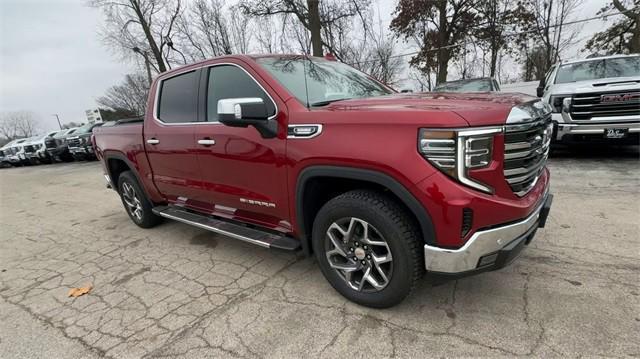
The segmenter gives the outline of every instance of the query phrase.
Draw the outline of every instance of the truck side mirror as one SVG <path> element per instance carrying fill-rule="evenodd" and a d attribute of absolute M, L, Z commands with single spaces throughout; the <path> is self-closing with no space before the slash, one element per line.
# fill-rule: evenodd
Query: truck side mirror
<path fill-rule="evenodd" d="M 544 92 L 545 82 L 544 77 L 542 80 L 541 78 L 539 85 L 536 89 L 536 93 L 537 97 L 542 97 L 544 96 Z"/>
<path fill-rule="evenodd" d="M 277 121 L 269 121 L 269 117 L 267 108 L 262 98 L 230 98 L 228 99 L 222 99 L 218 101 L 217 109 L 219 122 L 227 126 L 234 127 L 243 127 L 254 126 L 264 138 L 274 138 L 277 134 Z"/>

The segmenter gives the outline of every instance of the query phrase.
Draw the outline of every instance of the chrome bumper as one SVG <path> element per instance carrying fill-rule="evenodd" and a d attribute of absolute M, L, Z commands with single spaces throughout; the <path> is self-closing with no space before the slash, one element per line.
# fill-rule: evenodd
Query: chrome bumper
<path fill-rule="evenodd" d="M 523 220 L 503 226 L 475 232 L 462 248 L 456 249 L 447 249 L 426 245 L 424 247 L 425 266 L 427 271 L 448 274 L 458 274 L 482 269 L 495 263 L 490 261 L 486 266 L 481 263 L 481 258 L 494 254 L 494 260 L 498 257 L 497 253 L 518 239 L 522 242 L 526 239 L 522 236 L 532 232 L 539 223 L 546 221 L 551 200 L 548 193 L 536 210 Z"/>
<path fill-rule="evenodd" d="M 628 129 L 629 133 L 640 133 L 640 120 L 636 117 L 631 117 L 623 122 L 598 121 L 594 120 L 589 123 L 575 123 L 577 122 L 570 123 L 560 114 L 554 113 L 552 115 L 552 119 L 556 124 L 557 132 L 554 140 L 560 141 L 566 135 L 592 135 L 603 134 L 604 136 L 605 129 L 621 128 Z"/>

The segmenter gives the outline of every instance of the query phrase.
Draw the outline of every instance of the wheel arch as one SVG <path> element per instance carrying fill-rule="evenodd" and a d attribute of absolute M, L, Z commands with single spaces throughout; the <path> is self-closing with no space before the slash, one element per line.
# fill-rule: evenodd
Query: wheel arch
<path fill-rule="evenodd" d="M 427 211 L 405 186 L 392 177 L 382 172 L 371 170 L 337 166 L 313 166 L 304 169 L 299 174 L 296 186 L 295 211 L 298 230 L 303 250 L 308 255 L 312 253 L 311 236 L 313 222 L 317 213 L 321 206 L 334 196 L 327 198 L 317 198 L 318 194 L 311 194 L 314 184 L 320 181 L 337 181 L 340 189 L 340 184 L 345 185 L 349 190 L 354 189 L 369 188 L 387 190 L 413 217 L 419 228 L 423 241 L 428 244 L 436 244 L 435 232 L 431 218 Z"/>
<path fill-rule="evenodd" d="M 118 182 L 120 174 L 126 171 L 131 171 L 138 182 L 148 200 L 152 200 L 140 177 L 135 165 L 123 154 L 115 152 L 110 152 L 103 155 L 108 176 L 110 177 L 113 189 L 117 192 L 118 190 Z"/>

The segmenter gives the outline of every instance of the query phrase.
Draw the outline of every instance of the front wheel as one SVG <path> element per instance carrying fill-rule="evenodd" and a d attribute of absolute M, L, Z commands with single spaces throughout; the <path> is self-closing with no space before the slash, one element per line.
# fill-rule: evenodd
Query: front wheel
<path fill-rule="evenodd" d="M 161 222 L 161 218 L 153 213 L 151 203 L 147 198 L 136 178 L 131 171 L 125 171 L 119 176 L 118 183 L 118 191 L 121 197 L 121 199 L 127 213 L 133 222 L 140 227 L 145 228 L 150 228 L 155 226 Z"/>
<path fill-rule="evenodd" d="M 313 245 L 316 258 L 325 277 L 336 290 L 348 299 L 359 304 L 371 307 L 382 308 L 390 307 L 402 301 L 411 291 L 424 272 L 424 265 L 421 255 L 419 235 L 415 223 L 403 208 L 393 199 L 375 191 L 356 190 L 337 196 L 325 204 L 318 213 L 313 228 Z"/>

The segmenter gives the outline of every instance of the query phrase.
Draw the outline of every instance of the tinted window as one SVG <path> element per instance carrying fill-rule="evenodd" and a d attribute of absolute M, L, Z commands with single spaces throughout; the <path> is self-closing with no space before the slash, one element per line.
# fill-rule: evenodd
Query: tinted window
<path fill-rule="evenodd" d="M 265 92 L 260 87 L 245 71 L 238 67 L 230 65 L 215 66 L 210 68 L 208 85 L 207 100 L 207 121 L 216 122 L 218 121 L 217 107 L 218 101 L 222 99 L 255 97 L 262 98 L 267 107 L 269 116 L 275 115 L 275 105 Z"/>
<path fill-rule="evenodd" d="M 197 122 L 197 71 L 192 71 L 162 81 L 159 103 L 158 117 L 161 121 L 169 123 Z"/>

